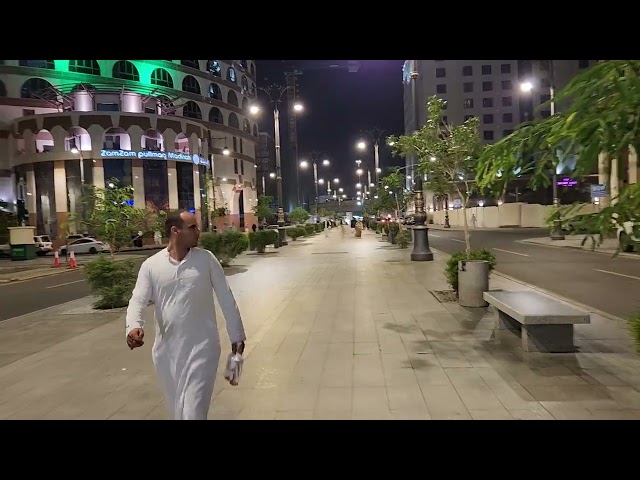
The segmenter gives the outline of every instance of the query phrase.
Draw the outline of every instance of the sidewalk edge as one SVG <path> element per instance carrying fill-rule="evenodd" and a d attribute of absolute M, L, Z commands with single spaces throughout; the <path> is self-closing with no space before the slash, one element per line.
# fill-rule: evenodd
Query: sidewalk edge
<path fill-rule="evenodd" d="M 603 255 L 607 255 L 613 258 L 613 252 L 608 252 L 599 250 L 595 250 L 585 249 L 583 247 L 565 246 L 552 245 L 535 242 L 525 239 L 523 240 L 515 240 L 516 243 L 522 243 L 544 247 L 554 248 L 559 249 L 570 249 L 580 251 L 587 253 L 595 253 Z M 628 258 L 640 259 L 640 255 L 637 255 L 628 253 L 620 252 L 617 256 L 622 256 Z"/>
<path fill-rule="evenodd" d="M 605 312 L 590 306 L 581 303 L 558 294 L 515 278 L 511 276 L 493 269 L 492 275 L 497 275 L 506 279 L 522 285 L 550 296 L 557 299 L 568 303 L 587 311 L 601 316 L 611 320 L 621 322 L 625 324 L 627 323 L 625 319 Z M 431 250 L 439 253 L 448 257 L 450 255 L 440 250 L 431 247 Z M 564 247 L 552 247 L 555 248 L 566 248 Z"/>

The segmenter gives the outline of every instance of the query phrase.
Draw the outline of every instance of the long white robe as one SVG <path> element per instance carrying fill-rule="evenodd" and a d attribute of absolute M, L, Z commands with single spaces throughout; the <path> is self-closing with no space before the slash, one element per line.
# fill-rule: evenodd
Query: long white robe
<path fill-rule="evenodd" d="M 154 301 L 154 316 L 156 324 L 156 334 L 152 352 L 153 361 L 170 411 L 175 420 L 206 419 L 215 383 L 217 368 L 221 351 L 217 325 L 213 292 L 217 297 L 226 321 L 226 329 L 232 343 L 245 341 L 245 334 L 240 314 L 235 299 L 219 262 L 210 251 L 193 247 L 180 263 L 172 259 L 166 248 L 145 260 L 141 266 L 126 315 L 126 335 L 134 328 L 144 328 L 143 311 L 148 305 L 149 300 Z"/>

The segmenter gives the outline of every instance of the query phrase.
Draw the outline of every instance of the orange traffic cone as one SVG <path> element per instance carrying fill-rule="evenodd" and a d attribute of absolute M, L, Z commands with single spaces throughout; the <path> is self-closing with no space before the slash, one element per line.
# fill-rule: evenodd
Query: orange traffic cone
<path fill-rule="evenodd" d="M 60 267 L 59 250 L 55 250 L 54 255 L 54 267 Z"/>
<path fill-rule="evenodd" d="M 69 268 L 73 268 L 71 269 L 77 268 L 77 264 L 75 259 L 75 255 L 73 251 L 70 252 L 69 264 Z"/>

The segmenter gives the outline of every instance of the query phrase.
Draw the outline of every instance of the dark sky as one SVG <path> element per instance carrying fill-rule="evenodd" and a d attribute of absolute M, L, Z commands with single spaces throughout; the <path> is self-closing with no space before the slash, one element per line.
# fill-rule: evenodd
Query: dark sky
<path fill-rule="evenodd" d="M 364 154 L 355 149 L 358 139 L 368 139 L 362 132 L 377 127 L 385 130 L 385 135 L 404 133 L 403 106 L 402 60 L 362 60 L 358 71 L 353 73 L 343 69 L 326 68 L 330 63 L 346 65 L 347 61 L 311 60 L 292 61 L 270 60 L 256 60 L 258 87 L 265 87 L 275 82 L 285 85 L 284 71 L 293 63 L 300 66 L 303 73 L 299 78 L 299 100 L 304 103 L 305 111 L 298 115 L 298 158 L 304 159 L 306 153 L 313 151 L 325 152 L 332 165 L 328 170 L 319 164 L 319 178 L 339 178 L 348 195 L 354 195 L 357 180 L 355 160 L 359 158 L 369 162 L 373 171 L 373 148 L 369 140 L 368 149 Z M 281 107 L 281 117 L 283 164 L 283 184 L 285 188 L 285 200 L 295 198 L 295 171 L 288 156 L 288 138 L 286 134 L 286 102 Z M 266 97 L 259 91 L 259 101 L 267 110 L 260 118 L 260 129 L 273 135 L 273 121 L 272 108 L 267 108 Z M 380 147 L 380 159 L 383 170 L 391 164 L 403 164 L 400 158 L 392 158 L 388 146 Z M 311 193 L 312 179 L 312 171 L 300 172 L 301 188 L 307 195 Z"/>

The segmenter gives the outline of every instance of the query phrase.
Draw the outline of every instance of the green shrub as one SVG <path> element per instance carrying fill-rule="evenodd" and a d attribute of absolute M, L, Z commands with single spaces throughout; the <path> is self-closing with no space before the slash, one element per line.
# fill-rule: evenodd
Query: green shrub
<path fill-rule="evenodd" d="M 315 223 L 317 224 L 313 224 L 315 229 L 315 231 L 316 233 L 320 233 L 322 231 L 321 224 L 319 223 Z"/>
<path fill-rule="evenodd" d="M 254 246 L 258 253 L 264 253 L 267 245 L 275 244 L 278 240 L 278 231 L 273 229 L 265 229 L 255 233 L 254 240 Z"/>
<path fill-rule="evenodd" d="M 306 224 L 302 226 L 305 230 L 306 234 L 305 236 L 310 236 L 314 234 L 315 232 L 315 226 L 312 224 Z"/>
<path fill-rule="evenodd" d="M 101 297 L 93 306 L 97 309 L 110 309 L 123 307 L 127 306 L 132 294 L 136 279 L 136 275 L 134 271 L 134 264 L 131 260 L 123 261 L 115 261 L 107 256 L 102 255 L 97 259 L 85 265 L 84 272 L 93 292 Z"/>
<path fill-rule="evenodd" d="M 373 230 L 377 232 L 378 228 L 378 222 L 374 220 L 370 220 L 369 223 L 369 229 Z"/>
<path fill-rule="evenodd" d="M 304 236 L 306 232 L 303 228 L 299 227 L 293 227 L 289 229 L 288 230 L 288 234 L 294 241 L 298 238 Z"/>
<path fill-rule="evenodd" d="M 398 231 L 399 233 L 400 228 L 397 222 L 390 222 L 389 225 L 389 231 L 390 231 L 392 235 L 397 235 Z"/>
<path fill-rule="evenodd" d="M 248 236 L 249 248 L 248 246 L 249 251 L 254 251 L 256 250 L 255 241 L 255 232 L 251 231 L 252 232 L 249 232 L 247 236 Z"/>
<path fill-rule="evenodd" d="M 445 273 L 448 283 L 454 291 L 458 292 L 458 262 L 464 260 L 485 260 L 489 262 L 489 273 L 493 270 L 496 264 L 495 255 L 486 249 L 479 250 L 472 250 L 467 257 L 466 251 L 454 253 L 448 260 L 445 269 Z"/>
<path fill-rule="evenodd" d="M 396 241 L 399 247 L 403 249 L 407 248 L 411 240 L 411 234 L 408 229 L 407 231 L 406 229 L 399 232 L 396 238 Z"/>
<path fill-rule="evenodd" d="M 631 336 L 635 344 L 636 353 L 640 354 L 640 314 L 637 315 L 629 319 L 628 318 L 628 323 L 630 331 Z"/>
<path fill-rule="evenodd" d="M 228 266 L 231 260 L 244 251 L 248 249 L 249 243 L 248 237 L 243 233 L 231 230 L 220 234 L 212 233 L 208 233 L 200 235 L 200 246 L 212 252 L 218 259 L 222 266 Z"/>

